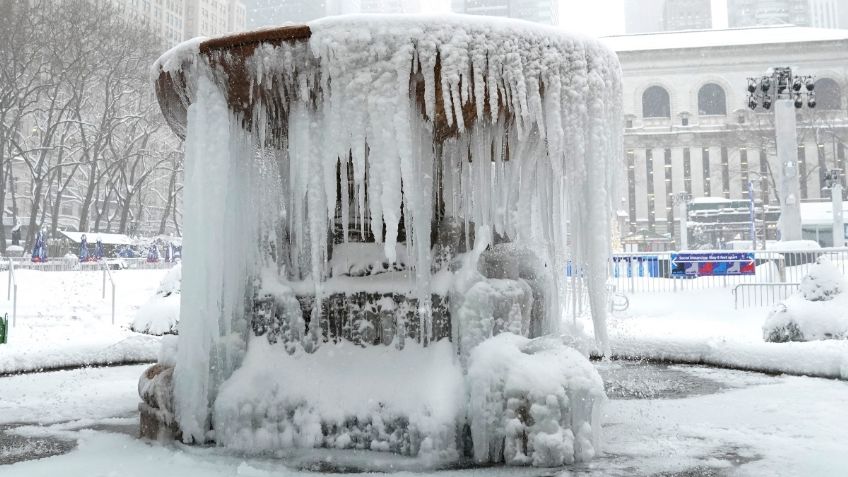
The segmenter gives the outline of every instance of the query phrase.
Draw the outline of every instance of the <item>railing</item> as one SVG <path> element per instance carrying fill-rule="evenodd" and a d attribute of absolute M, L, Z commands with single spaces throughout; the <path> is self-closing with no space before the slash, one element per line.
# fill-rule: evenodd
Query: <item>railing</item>
<path fill-rule="evenodd" d="M 8 266 L 7 297 L 7 300 L 12 300 L 12 326 L 15 326 L 16 322 L 17 296 L 18 286 L 14 272 L 15 266 L 10 258 Z"/>
<path fill-rule="evenodd" d="M 735 309 L 745 308 L 751 306 L 769 306 L 787 298 L 798 290 L 799 283 L 747 283 L 737 285 L 733 288 L 734 304 Z"/>
<path fill-rule="evenodd" d="M 111 311 L 112 325 L 116 324 L 115 323 L 115 305 L 116 285 L 112 275 L 110 267 L 104 262 L 102 262 L 103 277 L 102 284 L 102 299 L 105 299 L 106 295 L 106 280 L 107 275 L 111 284 Z"/>
<path fill-rule="evenodd" d="M 754 253 L 755 273 L 751 275 L 706 276 L 692 277 L 673 277 L 671 271 L 672 266 L 671 259 L 672 252 L 615 254 L 610 262 L 608 280 L 617 290 L 632 294 L 723 288 L 732 288 L 741 284 L 788 283 L 799 283 L 819 257 L 825 257 L 844 273 L 848 270 L 848 248 L 828 248 L 803 250 L 732 251 Z"/>
<path fill-rule="evenodd" d="M 104 262 L 111 268 L 116 269 L 153 269 L 160 270 L 169 269 L 177 263 L 164 261 L 154 262 L 149 262 L 143 258 L 127 258 L 107 259 L 103 261 L 89 262 L 78 262 L 74 260 L 66 260 L 60 257 L 56 258 L 44 263 L 34 263 L 27 257 L 7 257 L 8 263 L 14 263 L 17 269 L 21 269 L 56 272 L 61 271 L 83 271 L 87 270 L 94 271 L 99 270 Z M 6 267 L 7 263 L 1 263 L 0 266 Z"/>

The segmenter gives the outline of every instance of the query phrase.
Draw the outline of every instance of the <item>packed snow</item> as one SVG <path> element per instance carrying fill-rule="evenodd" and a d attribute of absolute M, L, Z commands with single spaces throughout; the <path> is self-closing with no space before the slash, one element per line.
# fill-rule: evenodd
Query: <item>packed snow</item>
<path fill-rule="evenodd" d="M 642 293 L 629 295 L 630 307 L 627 311 L 615 313 L 610 320 L 610 341 L 613 355 L 627 358 L 665 360 L 690 363 L 700 363 L 733 368 L 843 379 L 848 379 L 848 340 L 836 340 L 790 343 L 768 343 L 763 341 L 763 323 L 770 310 L 770 306 L 735 310 L 730 289 L 711 289 L 658 293 Z"/>
<path fill-rule="evenodd" d="M 3 312 L 8 312 L 9 320 L 8 343 L 0 346 L 0 374 L 72 366 L 105 364 L 127 362 L 155 362 L 159 347 L 159 338 L 133 332 L 128 328 L 138 309 L 153 293 L 167 271 L 159 270 L 117 270 L 111 272 L 116 284 L 115 305 L 115 325 L 111 320 L 111 290 L 103 295 L 103 273 L 99 271 L 41 271 L 15 270 L 17 288 L 17 319 L 12 319 L 12 302 L 6 301 L 0 302 Z M 111 287 L 107 278 L 106 286 Z"/>

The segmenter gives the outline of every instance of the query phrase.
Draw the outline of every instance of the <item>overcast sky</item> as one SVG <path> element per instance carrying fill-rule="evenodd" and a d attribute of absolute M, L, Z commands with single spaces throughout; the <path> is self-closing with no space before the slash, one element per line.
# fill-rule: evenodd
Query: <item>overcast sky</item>
<path fill-rule="evenodd" d="M 623 0 L 560 0 L 560 8 L 559 13 L 560 25 L 564 28 L 597 36 L 620 34 L 624 32 Z M 421 0 L 422 9 L 426 12 L 450 12 L 450 0 Z"/>

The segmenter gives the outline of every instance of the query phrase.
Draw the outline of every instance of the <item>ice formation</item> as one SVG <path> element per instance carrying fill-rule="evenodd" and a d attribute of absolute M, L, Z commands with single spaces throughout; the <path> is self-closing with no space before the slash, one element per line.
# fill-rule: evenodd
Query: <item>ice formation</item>
<path fill-rule="evenodd" d="M 600 420 L 601 406 L 606 398 L 602 381 L 592 365 L 577 351 L 552 338 L 541 338 L 533 340 L 507 332 L 480 344 L 471 353 L 468 374 L 469 391 L 468 412 L 474 446 L 474 458 L 480 463 L 504 461 L 508 464 L 531 464 L 542 467 L 553 467 L 591 459 L 595 455 L 600 439 Z"/>
<path fill-rule="evenodd" d="M 530 336 L 558 334 L 564 300 L 564 271 L 568 260 L 581 265 L 588 284 L 596 339 L 607 350 L 604 295 L 613 189 L 622 152 L 619 67 L 615 55 L 594 40 L 523 22 L 465 17 L 354 16 L 322 19 L 308 24 L 308 39 L 257 42 L 234 53 L 193 43 L 159 59 L 157 70 L 185 82 L 177 97 L 186 106 L 185 251 L 179 344 L 174 375 L 176 418 L 186 441 L 251 442 L 255 448 L 285 444 L 359 446 L 367 437 L 318 436 L 311 412 L 324 409 L 320 395 L 299 393 L 295 374 L 269 376 L 260 371 L 270 353 L 281 370 L 338 357 L 357 347 L 348 343 L 321 345 L 335 335 L 356 343 L 395 344 L 381 352 L 422 356 L 425 363 L 441 359 L 446 337 L 460 358 L 448 374 L 476 368 L 474 352 L 509 332 Z M 516 424 L 498 415 L 513 434 L 524 432 L 532 442 L 499 455 L 475 453 L 479 460 L 506 458 L 510 463 L 558 464 L 591 457 L 600 428 L 575 393 L 597 398 L 597 381 L 582 378 L 567 351 L 553 347 L 528 352 L 535 345 L 518 336 L 497 341 L 517 358 L 558 363 L 539 395 L 533 386 L 547 380 L 536 369 L 531 375 L 536 381 L 510 386 L 523 365 L 506 369 L 486 387 L 471 385 L 472 397 L 483 399 L 492 393 L 525 393 L 528 410 L 537 424 Z M 441 437 L 444 423 L 464 419 L 464 410 L 436 409 L 430 404 L 404 411 L 409 429 L 430 428 L 417 447 L 442 455 L 453 450 Z M 370 425 L 397 414 L 387 408 L 359 410 Z M 378 298 L 353 319 L 350 301 L 377 294 Z M 379 437 L 367 449 L 404 445 L 375 431 Z M 348 301 L 339 317 L 330 318 L 337 295 Z M 376 255 L 372 247 L 354 242 L 375 242 L 383 251 Z M 343 426 L 347 417 L 320 423 Z M 475 431 L 481 440 L 495 433 Z M 414 420 L 429 413 L 443 417 Z"/>

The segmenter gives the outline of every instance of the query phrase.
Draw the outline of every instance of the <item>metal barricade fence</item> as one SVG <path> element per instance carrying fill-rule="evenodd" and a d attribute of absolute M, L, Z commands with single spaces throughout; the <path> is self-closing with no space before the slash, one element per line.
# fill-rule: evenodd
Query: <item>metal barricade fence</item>
<path fill-rule="evenodd" d="M 799 283 L 757 283 L 747 284 L 738 284 L 732 289 L 734 300 L 734 309 L 763 306 L 771 306 L 787 298 L 793 294 L 798 290 Z"/>
<path fill-rule="evenodd" d="M 676 277 L 672 275 L 672 255 L 678 252 L 632 253 L 614 254 L 609 263 L 608 282 L 618 290 L 629 294 L 667 292 L 704 289 L 733 288 L 741 284 L 798 284 L 809 271 L 810 266 L 820 257 L 825 257 L 845 274 L 848 267 L 848 248 L 825 248 L 819 249 L 736 251 L 715 251 L 715 253 L 752 253 L 754 258 L 755 273 L 748 275 L 696 276 Z M 691 251 L 691 253 L 708 253 L 713 251 Z"/>
<path fill-rule="evenodd" d="M 65 260 L 60 257 L 44 263 L 33 262 L 27 257 L 19 258 L 7 258 L 5 262 L 0 262 L 0 267 L 5 271 L 12 262 L 16 269 L 47 271 L 78 271 L 83 270 L 94 271 L 99 270 L 105 265 L 114 270 L 123 269 L 154 270 L 163 270 L 172 268 L 177 262 L 158 261 L 160 262 L 149 262 L 144 258 L 132 258 L 110 259 L 98 262 L 79 262 L 72 260 Z"/>

